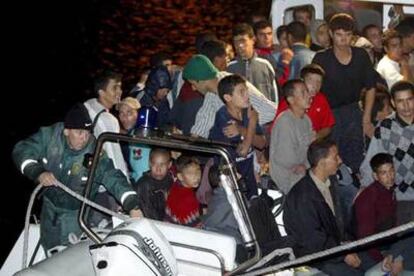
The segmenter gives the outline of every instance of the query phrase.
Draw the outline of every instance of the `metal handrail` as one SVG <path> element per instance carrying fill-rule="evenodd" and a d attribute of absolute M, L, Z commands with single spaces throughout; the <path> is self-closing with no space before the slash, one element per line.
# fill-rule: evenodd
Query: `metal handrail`
<path fill-rule="evenodd" d="M 90 198 L 91 189 L 97 166 L 99 161 L 99 157 L 105 142 L 116 142 L 118 143 L 122 141 L 134 144 L 143 144 L 151 146 L 157 146 L 177 150 L 193 151 L 220 155 L 223 159 L 226 166 L 226 171 L 230 178 L 236 199 L 243 216 L 243 222 L 247 227 L 249 236 L 243 238 L 244 246 L 250 249 L 254 249 L 255 253 L 253 257 L 240 264 L 237 268 L 228 274 L 231 275 L 243 271 L 252 266 L 261 258 L 261 253 L 246 207 L 244 203 L 242 194 L 238 186 L 235 168 L 229 153 L 225 147 L 235 145 L 223 143 L 215 143 L 209 140 L 199 140 L 192 138 L 186 140 L 182 136 L 180 140 L 175 139 L 171 136 L 164 135 L 160 133 L 155 133 L 159 136 L 144 136 L 139 135 L 131 136 L 123 134 L 108 132 L 104 132 L 98 137 L 90 168 L 85 190 L 84 196 Z M 81 229 L 85 232 L 90 239 L 96 243 L 101 243 L 102 239 L 86 224 L 86 205 L 82 202 L 78 218 Z"/>
<path fill-rule="evenodd" d="M 186 244 L 175 242 L 173 242 L 169 241 L 169 242 L 172 246 L 181 247 L 192 250 L 202 251 L 206 253 L 214 255 L 218 260 L 220 264 L 220 268 L 222 273 L 224 274 L 225 270 L 225 261 L 222 255 L 218 252 L 214 250 L 207 248 L 196 246 Z"/>

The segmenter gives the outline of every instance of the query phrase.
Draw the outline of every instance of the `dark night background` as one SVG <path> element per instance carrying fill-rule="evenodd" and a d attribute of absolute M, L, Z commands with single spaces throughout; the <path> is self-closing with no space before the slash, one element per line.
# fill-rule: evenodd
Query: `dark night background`
<path fill-rule="evenodd" d="M 148 58 L 154 51 L 162 50 L 172 54 L 176 63 L 182 66 L 194 50 L 194 38 L 198 32 L 210 30 L 216 32 L 220 39 L 230 41 L 231 26 L 236 22 L 246 21 L 253 11 L 268 14 L 271 1 L 259 0 L 176 1 L 138 0 L 72 0 L 60 1 L 33 1 L 23 2 L 15 1 L 2 12 L 7 13 L 7 20 L 3 25 L 6 30 L 2 39 L 4 59 L 3 66 L 4 77 L 3 88 L 3 121 L 6 125 L 2 148 L 3 177 L 0 221 L 1 233 L 0 265 L 4 260 L 23 228 L 24 216 L 29 198 L 35 184 L 24 178 L 14 165 L 11 158 L 11 152 L 15 143 L 33 133 L 40 127 L 62 120 L 64 115 L 73 103 L 92 97 L 93 77 L 100 69 L 107 68 L 116 69 L 124 74 L 124 92 L 136 82 L 140 68 L 146 65 Z"/>

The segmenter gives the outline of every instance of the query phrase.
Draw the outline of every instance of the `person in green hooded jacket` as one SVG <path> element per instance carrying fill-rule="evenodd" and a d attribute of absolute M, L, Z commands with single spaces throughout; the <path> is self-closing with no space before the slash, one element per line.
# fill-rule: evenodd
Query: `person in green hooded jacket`
<path fill-rule="evenodd" d="M 95 146 L 95 138 L 91 133 L 93 125 L 86 108 L 83 104 L 75 104 L 66 115 L 64 122 L 59 122 L 47 127 L 42 127 L 38 132 L 16 144 L 12 154 L 15 163 L 22 173 L 30 179 L 43 185 L 44 187 L 42 208 L 40 218 L 40 237 L 42 246 L 47 250 L 58 245 L 67 245 L 69 241 L 68 236 L 72 233 L 79 237 L 82 232 L 77 219 L 81 203 L 58 187 L 55 183 L 60 182 L 79 194 L 83 195 L 88 175 L 88 168 L 83 165 L 86 156 L 94 152 Z M 122 172 L 114 167 L 113 163 L 103 151 L 99 161 L 91 191 L 92 201 L 96 195 L 100 184 L 104 185 L 107 189 L 121 204 L 124 210 L 132 217 L 141 217 L 142 213 L 139 208 L 137 195 Z"/>

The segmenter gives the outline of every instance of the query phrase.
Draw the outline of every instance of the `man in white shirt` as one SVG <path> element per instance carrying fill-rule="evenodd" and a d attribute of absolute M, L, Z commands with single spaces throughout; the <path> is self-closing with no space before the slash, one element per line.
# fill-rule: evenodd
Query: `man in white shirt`
<path fill-rule="evenodd" d="M 84 103 L 92 120 L 94 123 L 94 134 L 97 139 L 102 132 L 111 132 L 120 133 L 120 128 L 119 123 L 116 117 L 109 112 L 114 105 L 120 102 L 122 92 L 121 87 L 122 83 L 121 80 L 122 76 L 112 72 L 106 72 L 95 81 L 95 90 L 97 94 L 97 98 L 93 98 L 88 100 Z M 128 173 L 119 144 L 115 143 L 104 143 L 104 149 L 109 157 L 113 160 L 115 168 L 120 169 L 127 177 Z"/>
<path fill-rule="evenodd" d="M 97 97 L 87 100 L 84 104 L 87 109 L 94 126 L 93 133 L 97 139 L 102 132 L 109 132 L 120 133 L 120 126 L 116 117 L 110 113 L 110 109 L 116 104 L 120 102 L 122 92 L 121 87 L 122 83 L 121 81 L 122 75 L 113 72 L 107 71 L 102 74 L 95 82 L 95 87 L 94 87 Z M 109 157 L 113 162 L 115 168 L 121 170 L 129 180 L 127 167 L 119 143 L 105 142 L 103 148 Z M 102 185 L 99 188 L 99 192 L 96 198 L 96 202 L 115 211 L 119 207 L 112 196 L 111 196 Z M 102 218 L 100 215 L 92 214 L 93 219 L 92 223 L 99 223 Z"/>

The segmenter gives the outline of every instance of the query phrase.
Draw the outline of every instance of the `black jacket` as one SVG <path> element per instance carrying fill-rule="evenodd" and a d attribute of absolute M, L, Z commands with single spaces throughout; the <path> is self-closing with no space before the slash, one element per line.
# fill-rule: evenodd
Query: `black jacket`
<path fill-rule="evenodd" d="M 287 233 L 293 237 L 295 243 L 294 250 L 296 256 L 298 257 L 330 248 L 339 245 L 342 239 L 343 233 L 343 223 L 341 210 L 336 199 L 336 188 L 337 182 L 335 178 L 331 176 L 331 185 L 330 189 L 334 204 L 335 216 L 331 210 L 309 174 L 308 172 L 298 183 L 296 183 L 287 196 L 284 212 L 284 222 Z"/>
<path fill-rule="evenodd" d="M 151 177 L 149 172 L 146 172 L 137 182 L 132 185 L 134 189 L 137 193 L 139 206 L 143 213 L 146 218 L 158 220 L 163 220 L 165 215 L 165 196 L 169 190 L 173 182 L 172 176 L 168 173 L 166 177 L 162 180 L 157 180 Z"/>

